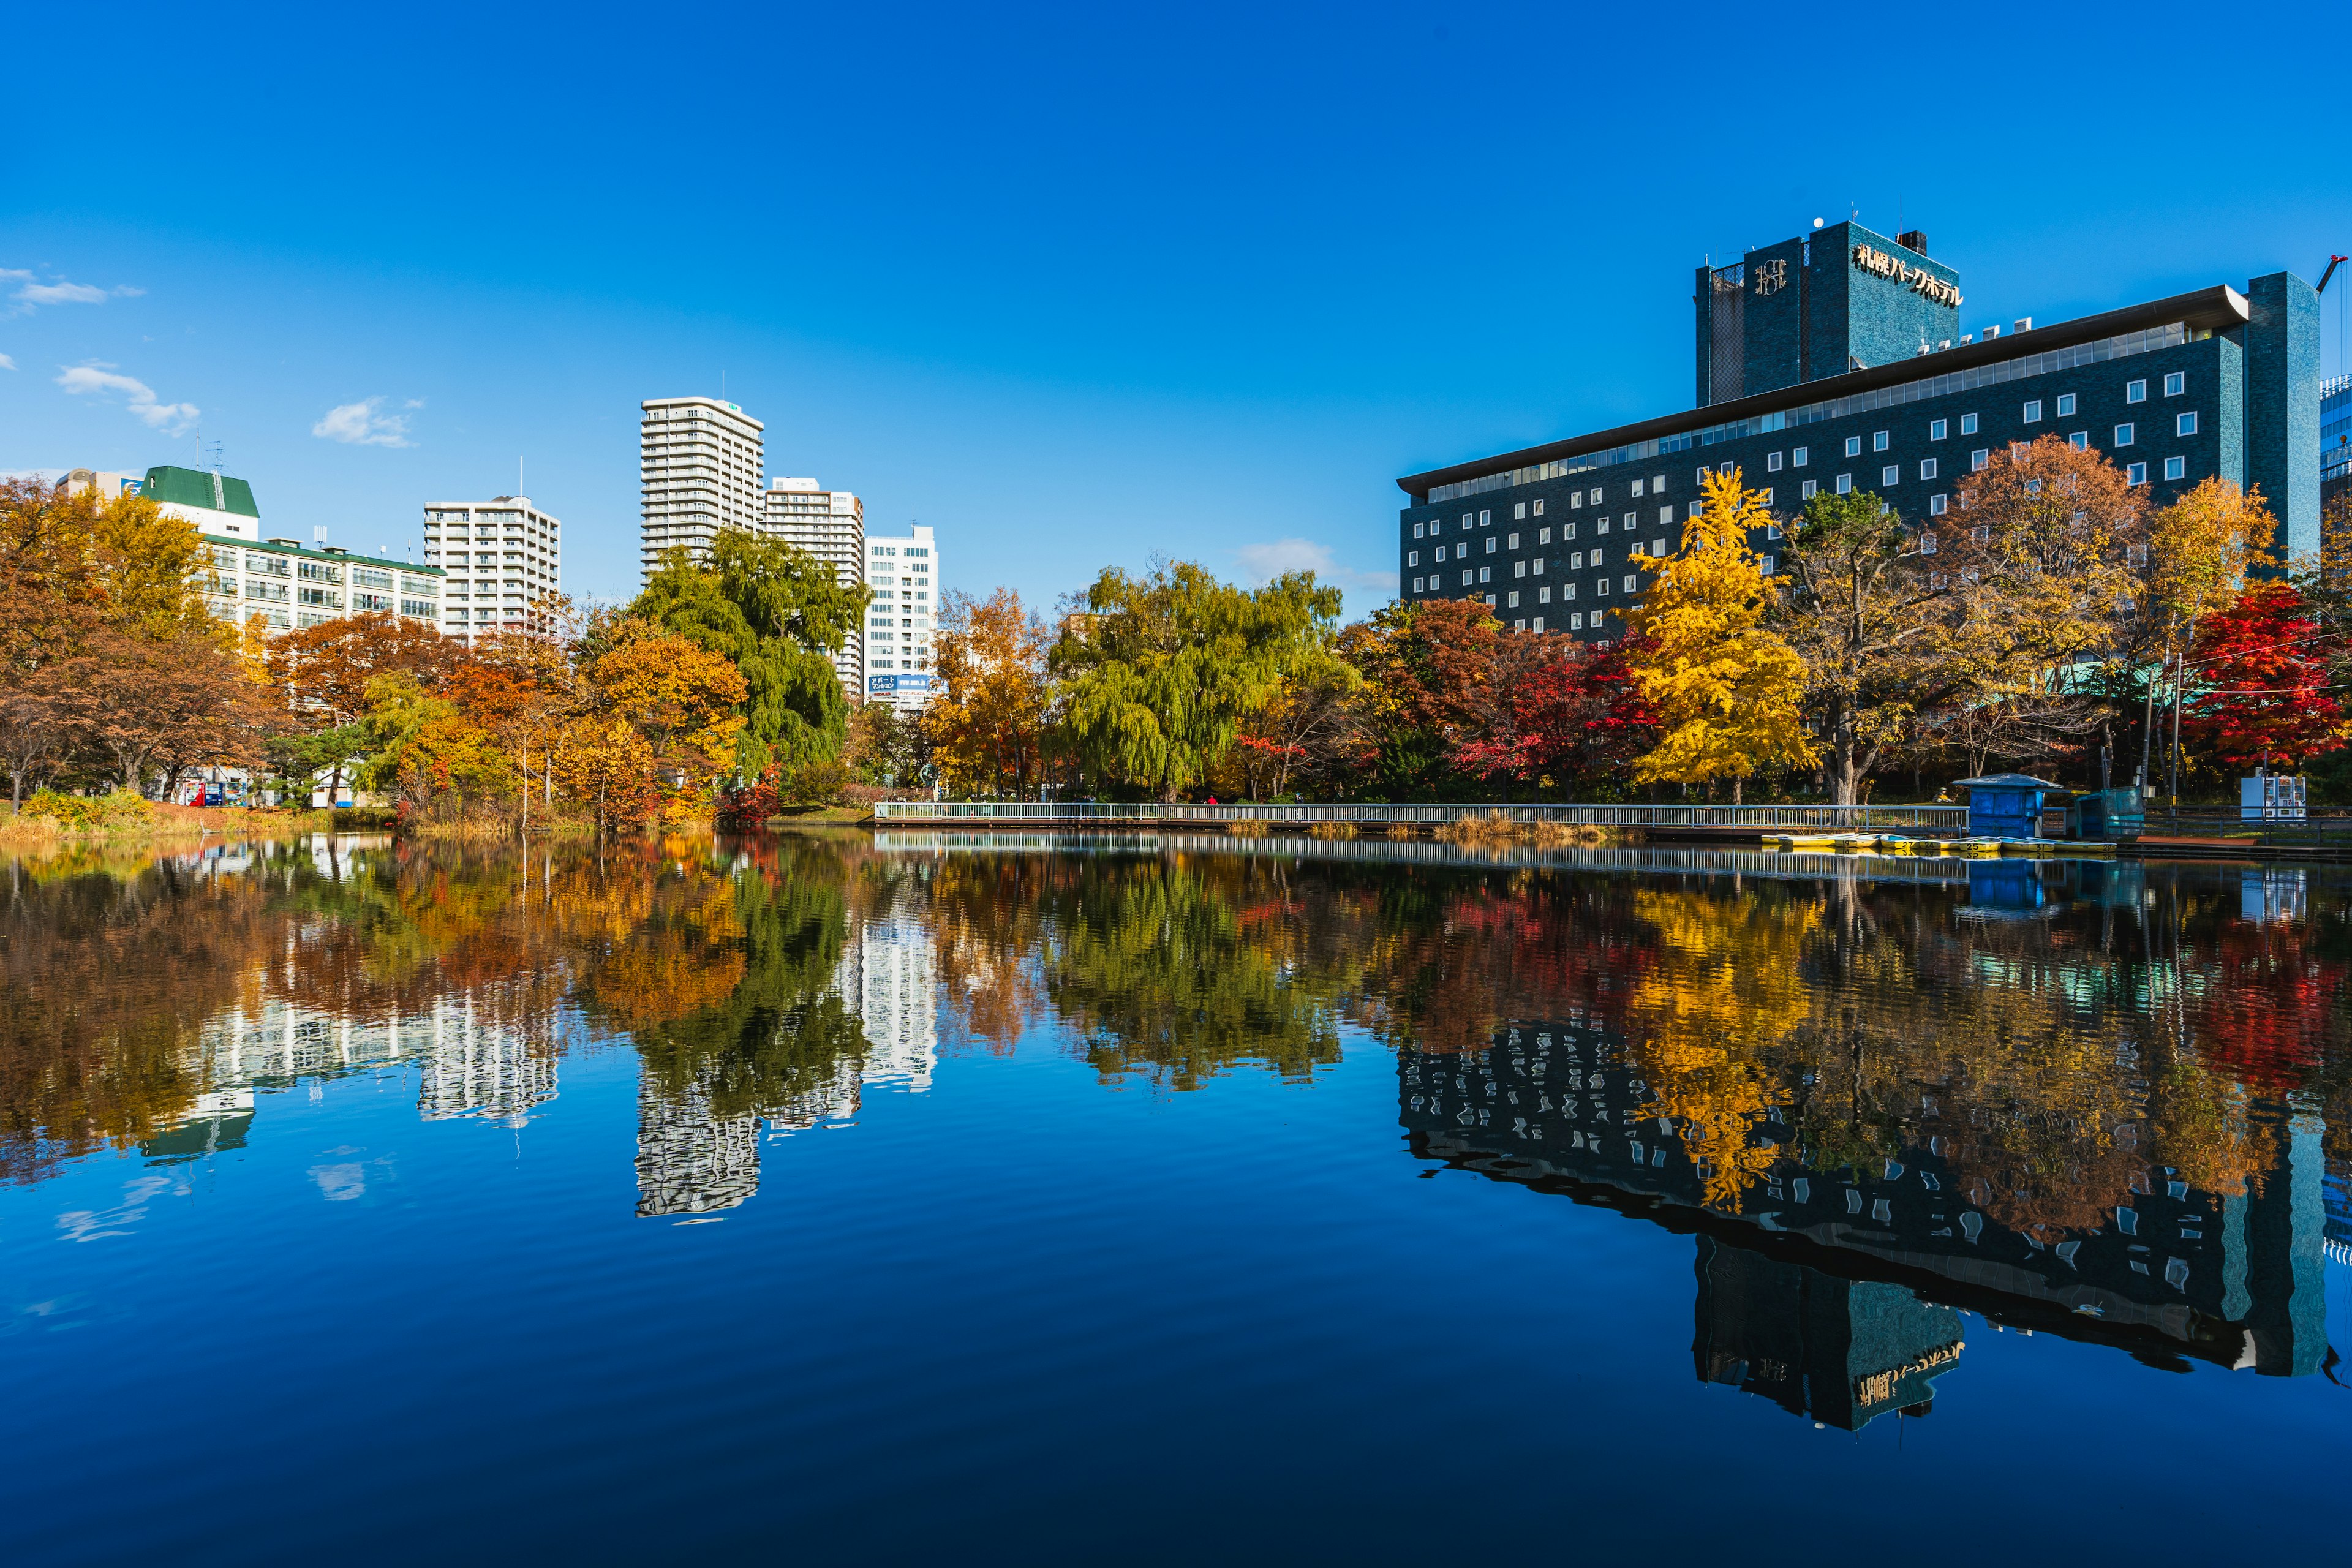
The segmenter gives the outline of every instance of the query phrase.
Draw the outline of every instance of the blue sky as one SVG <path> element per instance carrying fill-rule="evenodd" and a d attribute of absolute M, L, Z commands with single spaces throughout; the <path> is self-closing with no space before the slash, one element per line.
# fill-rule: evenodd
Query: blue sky
<path fill-rule="evenodd" d="M 415 542 L 422 502 L 527 489 L 565 521 L 565 586 L 608 598 L 635 591 L 638 400 L 721 390 L 767 424 L 768 468 L 861 493 L 872 531 L 934 525 L 950 586 L 1010 584 L 1042 608 L 1107 564 L 1185 556 L 1231 576 L 1292 563 L 1325 563 L 1363 614 L 1393 581 L 1396 475 L 1689 405 L 1691 269 L 1850 212 L 1890 233 L 1900 212 L 1963 277 L 1965 328 L 2030 314 L 2045 322 L 2286 267 L 2309 278 L 2352 240 L 2340 104 L 2317 12 L 2250 30 L 2191 8 L 1744 5 L 1710 11 L 1507 6 L 621 7 L 37 8 L 16 18 L 0 134 L 0 470 L 195 463 L 197 427 L 254 486 L 271 530 L 397 553 Z M 2326 368 L 2340 370 L 2347 287 L 2326 300 Z"/>

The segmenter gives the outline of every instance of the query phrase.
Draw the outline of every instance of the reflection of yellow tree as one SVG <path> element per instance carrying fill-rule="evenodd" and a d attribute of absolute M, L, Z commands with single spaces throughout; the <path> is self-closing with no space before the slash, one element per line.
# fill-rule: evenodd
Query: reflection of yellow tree
<path fill-rule="evenodd" d="M 1778 1158 L 1778 1145 L 1753 1138 L 1770 1106 L 1782 1101 L 1771 1053 L 1810 1015 L 1812 995 L 1799 968 L 1806 943 L 1820 921 L 1818 903 L 1644 889 L 1634 894 L 1632 912 L 1654 932 L 1655 963 L 1636 981 L 1623 1016 L 1632 1058 L 1653 1098 L 1643 1113 L 1677 1121 L 1703 1177 L 1708 1205 L 1733 1206 Z"/>

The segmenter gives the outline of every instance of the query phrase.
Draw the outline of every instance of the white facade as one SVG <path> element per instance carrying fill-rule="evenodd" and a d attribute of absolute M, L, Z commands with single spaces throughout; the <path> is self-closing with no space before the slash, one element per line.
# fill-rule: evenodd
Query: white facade
<path fill-rule="evenodd" d="M 472 641 L 492 631 L 546 631 L 545 616 L 534 611 L 534 603 L 561 592 L 560 522 L 520 496 L 499 496 L 486 501 L 429 501 L 424 508 L 424 559 L 441 569 L 446 579 L 440 619 L 445 634 Z"/>
<path fill-rule="evenodd" d="M 439 568 L 354 554 L 338 548 L 305 546 L 290 539 L 255 540 L 205 532 L 201 537 L 206 563 L 200 583 L 211 614 L 242 626 L 258 618 L 268 634 L 304 628 L 355 614 L 388 613 L 427 623 L 436 620 L 443 590 Z"/>
<path fill-rule="evenodd" d="M 917 525 L 907 537 L 867 538 L 866 548 L 866 580 L 871 594 L 864 631 L 866 698 L 870 701 L 887 701 L 904 711 L 919 710 L 929 702 L 932 688 L 933 651 L 940 576 L 938 552 L 932 529 Z"/>
<path fill-rule="evenodd" d="M 771 479 L 764 494 L 763 531 L 833 566 L 839 583 L 855 587 L 864 583 L 865 531 L 861 500 L 850 492 L 823 490 L 814 478 L 778 478 Z M 833 660 L 846 694 L 854 703 L 863 691 L 863 633 L 853 634 Z"/>
<path fill-rule="evenodd" d="M 761 488 L 764 470 L 763 426 L 735 405 L 707 397 L 650 399 L 641 404 L 641 578 L 650 578 L 664 551 L 681 546 L 705 553 L 720 528 L 731 526 L 757 531 L 764 519 Z"/>

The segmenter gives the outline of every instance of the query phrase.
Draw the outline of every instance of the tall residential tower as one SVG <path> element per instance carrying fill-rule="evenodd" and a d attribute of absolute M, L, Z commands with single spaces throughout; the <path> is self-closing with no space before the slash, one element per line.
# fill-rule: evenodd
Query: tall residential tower
<path fill-rule="evenodd" d="M 650 577 L 663 552 L 680 545 L 702 554 L 721 528 L 732 526 L 756 531 L 762 521 L 763 426 L 730 402 L 698 396 L 646 400 L 641 405 L 641 576 Z"/>
<path fill-rule="evenodd" d="M 833 566 L 839 583 L 853 587 L 864 583 L 865 539 L 862 502 L 851 492 L 824 490 L 812 478 L 777 478 L 771 480 L 764 495 L 764 531 Z M 846 695 L 855 702 L 863 689 L 863 634 L 855 632 L 833 658 Z"/>

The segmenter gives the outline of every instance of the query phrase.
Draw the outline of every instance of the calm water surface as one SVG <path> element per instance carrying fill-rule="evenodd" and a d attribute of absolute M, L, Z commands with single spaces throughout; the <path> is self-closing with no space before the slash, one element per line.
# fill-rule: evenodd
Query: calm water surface
<path fill-rule="evenodd" d="M 1845 861 L 1664 848 L 1476 857 L 1440 847 L 898 834 L 487 858 L 352 840 L 238 846 L 201 856 L 16 862 L 0 923 L 0 1389 L 16 1421 L 0 1490 L 12 1563 L 678 1559 L 719 1549 L 760 1561 L 1639 1560 L 1716 1550 L 1766 1563 L 1884 1551 L 1909 1563 L 2014 1558 L 2202 1563 L 2336 1545 L 2351 1433 L 2352 879 L 2334 871 L 2210 866 Z"/>

